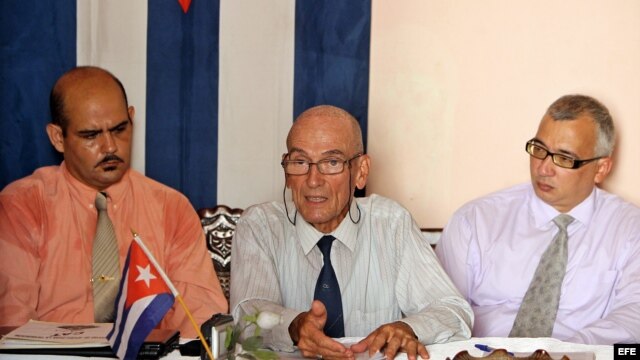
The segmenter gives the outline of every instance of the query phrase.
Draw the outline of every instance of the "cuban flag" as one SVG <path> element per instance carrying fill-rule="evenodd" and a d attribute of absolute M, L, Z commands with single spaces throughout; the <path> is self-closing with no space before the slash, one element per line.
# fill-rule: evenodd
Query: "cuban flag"
<path fill-rule="evenodd" d="M 331 104 L 345 108 L 357 117 L 367 135 L 371 0 L 231 0 L 157 0 L 149 1 L 11 0 L 0 2 L 0 90 L 0 133 L 0 189 L 10 182 L 32 173 L 37 167 L 61 163 L 61 159 L 49 142 L 44 128 L 50 120 L 48 101 L 51 88 L 58 77 L 75 66 L 94 65 L 108 69 L 121 80 L 127 92 L 129 102 L 136 110 L 133 126 L 132 168 L 185 194 L 196 209 L 221 204 L 243 208 L 259 202 L 281 199 L 284 180 L 280 163 L 282 153 L 286 152 L 285 137 L 295 117 L 306 108 L 320 104 Z"/>
<path fill-rule="evenodd" d="M 107 338 L 116 356 L 121 359 L 135 359 L 145 339 L 161 320 L 173 304 L 175 299 L 172 284 L 165 282 L 162 271 L 156 268 L 156 262 L 141 242 L 135 235 L 128 253 L 116 302 L 117 306 L 114 326 Z"/>

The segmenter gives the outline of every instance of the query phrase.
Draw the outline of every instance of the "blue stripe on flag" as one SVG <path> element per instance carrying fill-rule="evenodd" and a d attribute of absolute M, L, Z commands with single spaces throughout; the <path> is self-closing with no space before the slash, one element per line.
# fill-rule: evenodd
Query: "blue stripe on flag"
<path fill-rule="evenodd" d="M 361 126 L 366 147 L 368 107 L 370 30 L 371 26 L 371 0 L 330 1 L 322 0 L 296 1 L 295 38 L 294 111 L 294 118 L 309 107 L 321 104 L 331 104 L 345 109 L 357 118 Z"/>
<path fill-rule="evenodd" d="M 112 330 L 108 333 L 107 338 L 115 355 L 127 359 L 136 359 L 141 346 L 149 334 L 163 318 L 169 309 L 173 306 L 174 300 L 174 296 L 169 293 L 161 293 L 140 298 L 134 300 L 130 308 L 125 306 L 128 297 L 136 294 L 128 294 L 129 286 L 128 282 L 130 271 L 132 246 L 134 246 L 134 242 L 132 242 L 123 268 L 122 281 L 120 282 L 118 294 L 116 298 L 116 318 Z M 144 310 L 138 313 L 143 308 Z M 133 266 L 138 265 L 134 263 Z"/>
<path fill-rule="evenodd" d="M 124 264 L 122 276 L 117 297 L 116 298 L 116 314 L 122 312 L 121 319 L 127 319 L 129 309 L 125 309 L 124 305 L 127 297 L 128 284 L 130 260 L 130 249 L 129 251 Z M 114 322 L 114 325 L 111 331 L 107 334 L 107 338 L 110 341 L 112 349 L 119 349 L 125 324 L 124 320 L 119 322 Z M 111 337 L 115 335 L 115 339 L 111 342 Z"/>
<path fill-rule="evenodd" d="M 111 346 L 113 351 L 116 355 L 124 350 L 124 359 L 135 359 L 142 345 L 150 332 L 161 320 L 169 309 L 173 306 L 174 298 L 170 293 L 162 293 L 161 294 L 153 295 L 153 299 L 140 314 L 137 318 L 130 318 L 131 308 L 125 308 L 121 311 L 120 322 L 114 324 L 114 327 L 106 338 L 110 338 L 115 331 L 115 337 Z M 125 329 L 126 325 L 131 323 L 135 324 L 130 331 Z M 126 335 L 130 336 L 127 339 Z"/>
<path fill-rule="evenodd" d="M 30 0 L 28 1 L 0 1 L 0 110 L 0 189 L 15 180 L 29 174 L 41 166 L 61 163 L 62 158 L 51 145 L 45 131 L 45 126 L 50 120 L 48 100 L 51 88 L 58 77 L 76 64 L 76 0 L 47 1 Z"/>
<path fill-rule="evenodd" d="M 174 302 L 174 298 L 171 294 L 165 293 L 154 295 L 154 298 L 140 315 L 133 328 L 131 331 L 124 359 L 136 359 L 139 351 L 146 338 L 151 331 L 160 321 L 172 306 Z M 115 349 L 114 352 L 118 353 Z M 127 310 L 127 316 L 129 311 Z"/>
<path fill-rule="evenodd" d="M 115 338 L 113 341 L 111 346 L 115 355 L 117 353 L 121 346 L 123 334 L 125 329 L 126 322 L 122 321 L 118 323 L 114 323 L 114 326 L 110 333 L 106 336 L 109 340 L 115 333 Z M 124 309 L 123 307 L 122 314 L 122 318 L 128 318 L 128 314 L 130 309 Z"/>
<path fill-rule="evenodd" d="M 180 191 L 188 197 L 195 208 L 214 206 L 217 201 L 218 94 L 219 32 L 219 0 L 209 1 L 194 1 L 185 15 L 180 7 L 178 1 L 150 1 L 148 5 L 146 139 L 146 175 Z"/>
<path fill-rule="evenodd" d="M 116 316 L 120 308 L 123 314 L 119 317 L 126 319 L 130 309 L 125 309 L 124 303 L 127 301 L 127 294 L 129 279 L 129 264 L 131 261 L 131 248 L 129 248 L 122 272 L 122 276 L 118 290 L 118 296 L 116 296 Z M 114 323 L 111 331 L 107 334 L 107 338 L 111 344 L 111 349 L 116 349 L 120 348 L 120 343 L 122 340 L 122 333 L 124 330 L 125 323 L 123 320 L 118 323 Z M 112 336 L 115 336 L 115 340 L 111 341 Z"/>

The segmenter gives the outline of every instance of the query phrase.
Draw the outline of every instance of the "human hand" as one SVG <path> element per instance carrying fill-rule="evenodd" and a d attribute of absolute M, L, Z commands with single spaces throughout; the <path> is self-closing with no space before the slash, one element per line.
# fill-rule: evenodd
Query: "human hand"
<path fill-rule="evenodd" d="M 398 351 L 405 351 L 409 360 L 416 360 L 417 354 L 423 359 L 429 359 L 429 354 L 424 345 L 419 342 L 415 334 L 409 325 L 401 321 L 397 321 L 392 323 L 386 324 L 379 327 L 365 338 L 356 344 L 352 345 L 350 349 L 355 353 L 361 353 L 368 349 L 370 357 L 377 352 L 383 350 L 384 354 L 387 359 L 393 359 Z"/>
<path fill-rule="evenodd" d="M 353 351 L 324 334 L 323 329 L 326 322 L 327 316 L 326 308 L 322 302 L 314 300 L 309 311 L 300 314 L 293 320 L 289 327 L 289 333 L 292 339 L 297 345 L 303 356 L 308 357 L 318 357 L 326 359 L 354 359 L 354 355 Z"/>

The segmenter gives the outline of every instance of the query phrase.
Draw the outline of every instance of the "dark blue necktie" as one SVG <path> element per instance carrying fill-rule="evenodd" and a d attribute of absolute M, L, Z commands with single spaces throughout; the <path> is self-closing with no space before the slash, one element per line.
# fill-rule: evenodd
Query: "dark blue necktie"
<path fill-rule="evenodd" d="M 314 299 L 321 301 L 325 305 L 327 312 L 327 321 L 324 328 L 324 333 L 328 336 L 334 338 L 345 337 L 344 328 L 342 304 L 340 290 L 336 275 L 331 263 L 330 255 L 332 243 L 336 239 L 332 236 L 328 235 L 322 237 L 317 244 L 323 255 L 324 264 L 320 272 L 316 286 L 314 295 Z"/>

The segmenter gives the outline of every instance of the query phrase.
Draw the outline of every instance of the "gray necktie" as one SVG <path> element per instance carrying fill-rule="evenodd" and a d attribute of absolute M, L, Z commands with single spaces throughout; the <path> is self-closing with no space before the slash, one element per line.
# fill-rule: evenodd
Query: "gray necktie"
<path fill-rule="evenodd" d="M 120 271 L 117 241 L 113 225 L 107 214 L 107 199 L 105 193 L 98 192 L 95 202 L 96 208 L 98 211 L 98 218 L 93 246 L 92 261 L 92 275 L 94 303 L 94 317 L 96 322 L 111 322 L 113 318 L 115 306 L 115 298 L 119 287 Z"/>
<path fill-rule="evenodd" d="M 565 274 L 568 255 L 568 244 L 567 226 L 575 219 L 569 215 L 562 214 L 553 219 L 554 223 L 558 226 L 559 230 L 550 244 L 543 254 L 527 291 L 524 297 L 509 337 L 549 337 L 552 333 L 557 313 L 561 292 L 561 287 Z"/>

